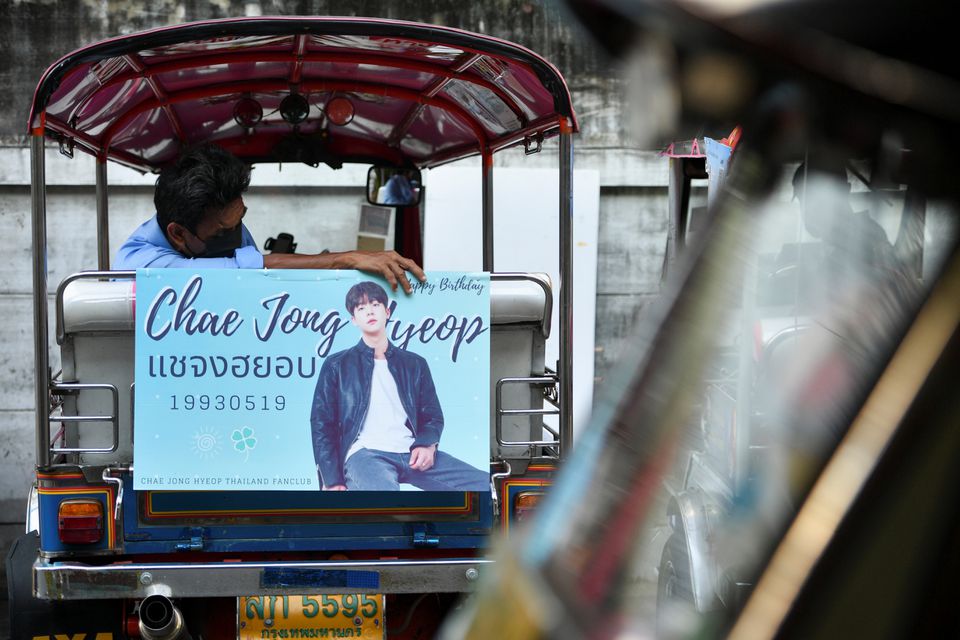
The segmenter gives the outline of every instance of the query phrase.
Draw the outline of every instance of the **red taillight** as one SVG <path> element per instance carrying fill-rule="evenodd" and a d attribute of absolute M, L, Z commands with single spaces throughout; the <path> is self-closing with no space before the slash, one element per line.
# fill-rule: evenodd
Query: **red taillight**
<path fill-rule="evenodd" d="M 103 516 L 103 508 L 101 502 L 94 500 L 66 500 L 60 504 L 58 516 L 58 526 L 60 541 L 66 544 L 90 544 L 99 542 L 102 538 Z"/>
<path fill-rule="evenodd" d="M 522 522 L 531 518 L 537 506 L 545 494 L 541 492 L 524 492 L 516 497 L 514 505 L 514 514 L 516 522 Z"/>

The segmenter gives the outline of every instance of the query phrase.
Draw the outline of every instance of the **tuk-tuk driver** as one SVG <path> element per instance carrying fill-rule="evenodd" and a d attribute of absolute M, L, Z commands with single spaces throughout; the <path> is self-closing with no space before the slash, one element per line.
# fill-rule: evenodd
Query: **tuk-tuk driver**
<path fill-rule="evenodd" d="M 252 236 L 242 222 L 247 210 L 242 197 L 250 182 L 250 167 L 231 153 L 213 144 L 206 144 L 186 151 L 174 164 L 163 170 L 157 180 L 154 199 L 156 214 L 135 230 L 119 249 L 112 268 L 119 270 L 133 270 L 146 267 L 167 268 L 222 268 L 355 269 L 383 276 L 394 290 L 400 285 L 408 294 L 413 291 L 407 271 L 423 282 L 427 278 L 418 264 L 393 251 L 379 252 L 352 251 L 316 254 L 261 254 Z"/>

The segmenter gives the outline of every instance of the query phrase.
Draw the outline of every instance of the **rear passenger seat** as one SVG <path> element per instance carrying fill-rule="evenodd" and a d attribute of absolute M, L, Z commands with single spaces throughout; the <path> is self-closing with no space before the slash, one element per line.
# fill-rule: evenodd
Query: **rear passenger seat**
<path fill-rule="evenodd" d="M 134 359 L 135 284 L 132 279 L 105 280 L 77 274 L 65 280 L 57 294 L 57 337 L 61 350 L 63 369 L 60 383 L 71 387 L 65 395 L 62 410 L 63 416 L 100 416 L 103 420 L 65 423 L 64 439 L 55 446 L 71 449 L 109 449 L 114 444 L 112 423 L 106 418 L 114 414 L 114 395 L 112 389 L 116 390 L 116 418 L 119 428 L 116 450 L 111 452 L 79 452 L 80 462 L 93 465 L 133 462 L 132 430 Z M 497 383 L 501 379 L 544 375 L 545 341 L 549 335 L 552 298 L 548 276 L 541 274 L 494 274 L 491 284 L 491 450 L 493 457 L 511 458 L 526 455 L 530 447 L 523 445 L 499 445 L 495 432 Z M 542 440 L 542 416 L 510 414 L 503 419 L 501 440 L 509 442 Z M 521 383 L 502 385 L 503 409 L 542 409 L 543 398 L 540 388 Z M 82 385 L 101 385 L 95 388 L 87 388 Z"/>

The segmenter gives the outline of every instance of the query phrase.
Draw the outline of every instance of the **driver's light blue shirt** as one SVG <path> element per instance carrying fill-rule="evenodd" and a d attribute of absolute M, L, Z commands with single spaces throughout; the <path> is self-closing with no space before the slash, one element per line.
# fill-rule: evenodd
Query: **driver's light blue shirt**
<path fill-rule="evenodd" d="M 244 225 L 241 229 L 242 240 L 241 247 L 236 250 L 233 257 L 213 258 L 190 258 L 184 256 L 171 246 L 166 237 L 162 232 L 155 215 L 138 227 L 123 244 L 118 251 L 112 269 L 117 270 L 134 270 L 138 268 L 192 268 L 196 269 L 217 268 L 244 268 L 263 269 L 263 258 L 252 236 Z"/>

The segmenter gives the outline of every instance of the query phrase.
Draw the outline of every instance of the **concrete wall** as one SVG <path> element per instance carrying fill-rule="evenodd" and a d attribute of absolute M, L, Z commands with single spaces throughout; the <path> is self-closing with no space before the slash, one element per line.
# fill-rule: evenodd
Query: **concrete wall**
<path fill-rule="evenodd" d="M 29 154 L 25 148 L 27 115 L 32 91 L 44 68 L 65 52 L 109 36 L 186 20 L 249 14 L 301 14 L 366 15 L 424 21 L 480 31 L 524 44 L 554 62 L 569 81 L 582 130 L 575 143 L 575 166 L 599 170 L 601 186 L 596 331 L 596 381 L 602 385 L 622 341 L 630 334 L 637 311 L 657 297 L 665 241 L 667 163 L 654 152 L 629 149 L 622 125 L 623 100 L 617 70 L 595 50 L 589 39 L 566 21 L 554 4 L 533 0 L 492 0 L 470 3 L 437 0 L 303 1 L 155 0 L 151 2 L 20 0 L 7 4 L 0 18 L 0 79 L 7 90 L 0 94 L 0 244 L 7 261 L 0 277 L 0 381 L 0 524 L 22 522 L 24 502 L 34 466 L 32 315 L 31 308 Z M 365 168 L 323 173 L 309 188 L 295 187 L 298 168 L 285 166 L 279 175 L 256 175 L 247 203 L 252 212 L 246 221 L 259 242 L 284 230 L 296 230 L 300 252 L 353 249 Z M 80 154 L 70 162 L 51 149 L 48 153 L 49 290 L 54 291 L 64 275 L 96 266 L 92 160 Z M 115 249 L 136 225 L 152 213 L 152 177 L 111 167 L 111 246 Z M 541 154 L 525 158 L 521 152 L 508 152 L 497 158 L 496 166 L 557 167 L 557 148 L 549 143 Z M 317 210 L 306 229 L 282 214 Z M 51 353 L 53 370 L 60 367 L 55 349 Z"/>

